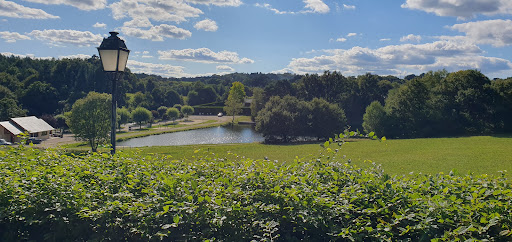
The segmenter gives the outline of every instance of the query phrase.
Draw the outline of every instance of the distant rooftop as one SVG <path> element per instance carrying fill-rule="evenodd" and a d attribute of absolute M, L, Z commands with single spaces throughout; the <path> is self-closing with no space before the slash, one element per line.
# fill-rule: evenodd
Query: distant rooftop
<path fill-rule="evenodd" d="M 34 116 L 30 116 L 28 117 L 11 118 L 11 121 L 16 125 L 29 132 L 30 133 L 34 133 L 48 131 L 54 130 L 54 128 L 43 120 L 38 118 Z"/>
<path fill-rule="evenodd" d="M 2 126 L 14 135 L 18 135 L 24 132 L 18 128 L 12 124 L 12 123 L 8 121 L 3 121 L 5 122 L 0 122 L 0 126 Z"/>

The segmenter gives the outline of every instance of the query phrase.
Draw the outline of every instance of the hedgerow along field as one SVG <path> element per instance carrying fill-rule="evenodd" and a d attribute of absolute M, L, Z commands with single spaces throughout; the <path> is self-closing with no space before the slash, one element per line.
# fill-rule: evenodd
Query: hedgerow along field
<path fill-rule="evenodd" d="M 193 159 L 176 159 L 165 155 L 120 153 L 113 157 L 107 153 L 90 153 L 82 155 L 67 155 L 56 150 L 38 150 L 22 146 L 0 151 L 0 241 L 27 240 L 77 241 L 85 240 L 129 240 L 133 241 L 164 240 L 175 241 L 194 240 L 249 241 L 253 240 L 270 241 L 364 241 L 401 240 L 426 241 L 479 239 L 504 241 L 512 239 L 512 192 L 510 184 L 505 175 L 458 175 L 453 173 L 430 175 L 417 174 L 400 176 L 390 176 L 383 172 L 379 165 L 371 164 L 364 168 L 349 163 L 338 143 L 324 143 L 324 149 L 315 158 L 303 159 L 298 158 L 284 162 L 260 159 L 241 158 L 235 154 L 221 155 L 196 150 Z"/>
<path fill-rule="evenodd" d="M 386 173 L 392 175 L 403 175 L 411 172 L 427 174 L 447 173 L 453 171 L 459 174 L 465 174 L 469 172 L 481 175 L 486 174 L 499 175 L 501 171 L 512 171 L 512 136 L 475 136 L 471 137 L 443 138 L 409 139 L 389 139 L 383 143 L 376 140 L 360 139 L 352 139 L 343 145 L 342 150 L 347 159 L 351 159 L 352 163 L 362 167 L 366 166 L 365 160 L 370 160 L 381 165 Z M 188 158 L 193 158 L 195 150 L 206 151 L 221 155 L 231 153 L 238 154 L 240 158 L 262 159 L 266 157 L 271 160 L 286 161 L 292 161 L 297 157 L 306 157 L 315 158 L 323 148 L 317 143 L 308 144 L 272 145 L 252 143 L 248 144 L 193 145 L 184 146 L 146 147 L 135 149 L 119 148 L 125 152 L 138 151 L 145 154 L 161 154 L 170 155 L 177 159 Z"/>

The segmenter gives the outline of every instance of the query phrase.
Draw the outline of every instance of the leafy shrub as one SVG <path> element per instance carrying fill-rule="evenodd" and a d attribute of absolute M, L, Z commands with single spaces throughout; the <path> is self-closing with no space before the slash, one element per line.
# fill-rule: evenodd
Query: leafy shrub
<path fill-rule="evenodd" d="M 187 117 L 188 119 L 188 116 L 193 114 L 195 111 L 193 107 L 192 106 L 184 105 L 186 106 L 182 106 L 181 111 L 186 119 Z"/>
<path fill-rule="evenodd" d="M 166 112 L 166 114 L 167 118 L 172 120 L 173 121 L 177 119 L 178 117 L 179 119 L 180 111 L 176 108 L 168 108 Z"/>
<path fill-rule="evenodd" d="M 433 239 L 452 240 L 464 239 L 510 240 L 512 221 L 512 193 L 510 182 L 503 176 L 497 177 L 446 174 L 391 177 L 385 174 L 379 166 L 374 164 L 364 169 L 350 165 L 350 161 L 337 156 L 340 148 L 326 141 L 324 153 L 310 159 L 296 159 L 290 162 L 245 159 L 233 154 L 225 156 L 198 151 L 195 160 L 176 160 L 171 157 L 152 155 L 128 155 L 120 152 L 114 157 L 105 153 L 93 153 L 77 156 L 51 150 L 43 151 L 22 147 L 0 150 L 0 241 L 37 240 L 73 241 L 92 240 L 128 240 L 137 241 L 160 240 L 198 240 L 247 241 L 252 240 L 305 241 L 354 240 L 358 241 L 405 240 L 420 241 Z"/>
<path fill-rule="evenodd" d="M 343 131 L 346 124 L 346 117 L 344 111 L 338 105 L 329 103 L 322 99 L 315 98 L 311 101 L 304 101 L 292 96 L 286 96 L 282 98 L 278 96 L 272 96 L 263 109 L 259 111 L 256 120 L 256 130 L 262 133 L 267 143 L 282 142 L 287 142 L 302 138 L 329 138 L 334 134 Z"/>
<path fill-rule="evenodd" d="M 137 108 L 133 110 L 131 114 L 133 121 L 139 124 L 139 127 L 141 127 L 142 123 L 146 123 L 150 122 L 153 118 L 153 116 L 152 112 L 147 109 L 143 107 L 137 107 Z"/>

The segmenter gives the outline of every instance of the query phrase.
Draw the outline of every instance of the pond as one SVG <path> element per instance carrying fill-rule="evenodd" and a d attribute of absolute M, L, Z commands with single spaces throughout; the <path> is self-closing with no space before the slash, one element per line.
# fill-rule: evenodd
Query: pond
<path fill-rule="evenodd" d="M 172 146 L 181 145 L 204 144 L 214 144 L 237 143 L 244 143 L 263 142 L 264 140 L 263 136 L 255 131 L 250 125 L 237 125 L 233 126 L 223 126 L 201 129 L 156 135 L 132 139 L 117 143 L 118 146 L 136 147 L 153 146 Z"/>

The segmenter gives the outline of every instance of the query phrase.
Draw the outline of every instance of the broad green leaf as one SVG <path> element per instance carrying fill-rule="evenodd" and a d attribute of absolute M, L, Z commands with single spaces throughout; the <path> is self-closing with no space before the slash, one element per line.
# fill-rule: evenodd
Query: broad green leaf
<path fill-rule="evenodd" d="M 165 205 L 167 206 L 163 206 L 164 213 L 167 213 L 169 210 L 170 209 L 170 205 Z"/>

